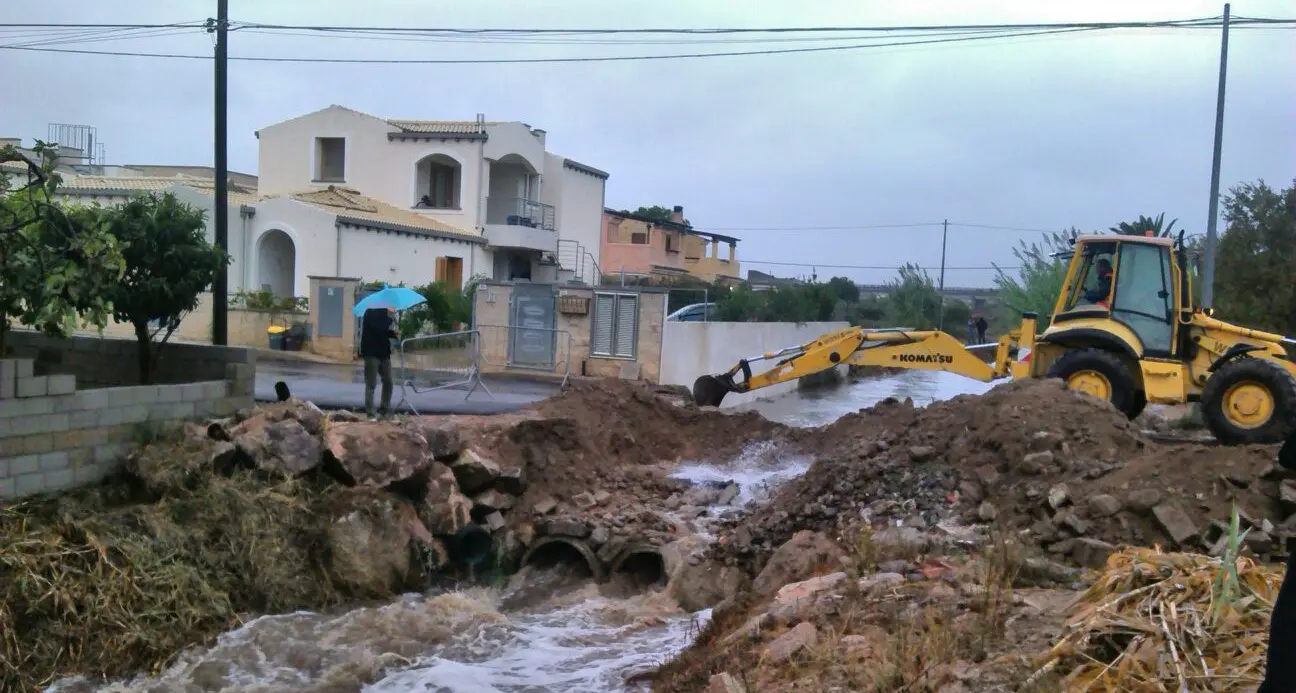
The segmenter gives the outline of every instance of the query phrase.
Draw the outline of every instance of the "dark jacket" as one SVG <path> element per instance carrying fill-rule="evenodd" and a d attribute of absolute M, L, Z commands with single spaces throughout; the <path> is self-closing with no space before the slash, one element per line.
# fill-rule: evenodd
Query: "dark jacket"
<path fill-rule="evenodd" d="M 362 358 L 374 358 L 383 359 L 390 358 L 391 352 L 391 345 L 390 340 L 397 337 L 393 318 L 386 309 L 378 308 L 367 309 L 363 315 L 361 323 L 360 354 Z"/>
<path fill-rule="evenodd" d="M 1296 551 L 1296 541 L 1289 537 L 1286 546 L 1288 557 L 1285 575 L 1272 612 L 1264 680 L 1256 693 L 1286 693 L 1296 690 L 1296 663 L 1291 656 L 1296 650 L 1296 575 L 1293 571 Z M 1287 470 L 1296 471 L 1296 431 L 1286 441 L 1279 452 L 1278 461 Z"/>

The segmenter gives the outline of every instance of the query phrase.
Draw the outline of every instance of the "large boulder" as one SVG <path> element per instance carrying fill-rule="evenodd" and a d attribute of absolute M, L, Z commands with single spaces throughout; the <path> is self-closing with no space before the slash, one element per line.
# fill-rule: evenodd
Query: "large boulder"
<path fill-rule="evenodd" d="M 319 439 L 308 430 L 305 424 L 294 418 L 286 418 L 273 423 L 267 417 L 254 417 L 243 422 L 230 429 L 229 433 L 238 451 L 259 469 L 293 475 L 306 472 L 320 465 L 322 449 Z"/>
<path fill-rule="evenodd" d="M 427 470 L 427 478 L 422 495 L 416 506 L 419 516 L 428 530 L 435 536 L 452 536 L 471 521 L 471 513 L 474 503 L 459 489 L 453 471 L 444 464 L 432 461 Z"/>
<path fill-rule="evenodd" d="M 835 572 L 841 568 L 840 558 L 845 555 L 843 550 L 824 534 L 807 530 L 800 530 L 792 538 L 776 549 L 753 583 L 753 590 L 764 597 L 772 596 L 785 585 L 803 581 L 818 575 Z"/>
<path fill-rule="evenodd" d="M 464 493 L 474 494 L 491 486 L 501 476 L 501 470 L 498 464 L 492 460 L 483 456 L 470 448 L 465 448 L 451 466 L 460 488 Z"/>
<path fill-rule="evenodd" d="M 426 441 L 429 454 L 436 460 L 442 462 L 449 462 L 454 460 L 459 456 L 462 446 L 460 434 L 457 426 L 446 420 L 436 417 L 414 417 L 406 421 L 406 426 L 421 435 Z"/>
<path fill-rule="evenodd" d="M 423 475 L 434 462 L 428 451 L 426 439 L 418 432 L 391 422 L 358 422 L 354 423 L 331 423 L 325 434 L 325 449 L 328 471 L 348 486 L 384 487 Z"/>
<path fill-rule="evenodd" d="M 690 536 L 671 542 L 660 549 L 668 576 L 668 594 L 686 611 L 693 612 L 712 607 L 736 595 L 747 586 L 748 580 L 741 570 L 735 566 L 726 566 L 722 562 L 705 557 L 707 545 L 700 537 Z M 609 548 L 621 543 L 614 540 L 603 548 Z"/>
<path fill-rule="evenodd" d="M 285 401 L 263 404 L 243 415 L 236 416 L 240 423 L 260 418 L 269 423 L 273 423 L 288 420 L 294 420 L 300 423 L 313 435 L 319 435 L 324 432 L 327 424 L 327 415 L 313 403 L 292 397 Z"/>
<path fill-rule="evenodd" d="M 329 505 L 329 522 L 326 529 L 327 563 L 330 573 L 337 583 L 353 596 L 365 598 L 380 598 L 402 591 L 411 585 L 418 573 L 415 563 L 412 559 L 415 531 L 406 502 L 382 490 L 363 487 L 340 489 Z"/>

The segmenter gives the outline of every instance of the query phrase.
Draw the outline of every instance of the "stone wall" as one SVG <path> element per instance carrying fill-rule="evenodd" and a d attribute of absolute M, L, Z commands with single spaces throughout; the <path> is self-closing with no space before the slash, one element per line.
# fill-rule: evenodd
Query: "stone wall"
<path fill-rule="evenodd" d="M 197 417 L 223 416 L 252 405 L 255 374 L 255 352 L 247 349 L 177 344 L 166 346 L 158 376 L 159 384 L 138 386 L 134 341 L 81 336 L 59 341 L 32 332 L 12 331 L 5 340 L 12 357 L 0 361 L 0 500 L 19 498 L 36 493 L 58 491 L 97 481 L 115 470 L 121 459 L 148 425 L 170 424 Z"/>

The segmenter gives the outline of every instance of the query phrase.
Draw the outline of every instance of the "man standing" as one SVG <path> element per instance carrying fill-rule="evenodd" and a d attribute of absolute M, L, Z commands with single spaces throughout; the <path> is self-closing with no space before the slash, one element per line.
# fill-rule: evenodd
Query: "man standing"
<path fill-rule="evenodd" d="M 986 342 L 986 334 L 988 327 L 988 323 L 983 316 L 978 316 L 975 325 L 979 340 L 978 343 L 983 344 Z"/>
<path fill-rule="evenodd" d="M 380 408 L 377 413 L 385 418 L 389 413 L 394 386 L 391 369 L 391 340 L 398 338 L 398 333 L 394 320 L 394 312 L 386 308 L 369 308 L 363 315 L 361 325 L 360 354 L 364 363 L 365 391 L 365 412 L 371 419 L 376 418 L 373 401 L 377 378 L 382 377 L 382 391 Z"/>

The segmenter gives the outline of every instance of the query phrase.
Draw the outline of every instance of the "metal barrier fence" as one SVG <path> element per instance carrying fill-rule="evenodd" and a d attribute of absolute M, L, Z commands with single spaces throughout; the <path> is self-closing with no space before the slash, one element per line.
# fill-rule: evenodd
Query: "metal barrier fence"
<path fill-rule="evenodd" d="M 420 414 L 408 398 L 410 392 L 417 394 L 430 391 L 467 387 L 466 400 L 479 388 L 487 393 L 493 400 L 493 394 L 481 379 L 481 358 L 480 335 L 477 330 L 461 331 L 428 335 L 421 335 L 401 340 L 398 355 L 399 361 L 401 398 L 395 408 L 405 405 L 415 414 Z"/>
<path fill-rule="evenodd" d="M 475 331 L 479 333 L 478 348 L 479 366 L 488 372 L 492 370 L 528 370 L 562 376 L 561 386 L 565 387 L 569 381 L 572 356 L 572 341 L 570 331 L 552 328 L 498 325 L 477 325 Z"/>

